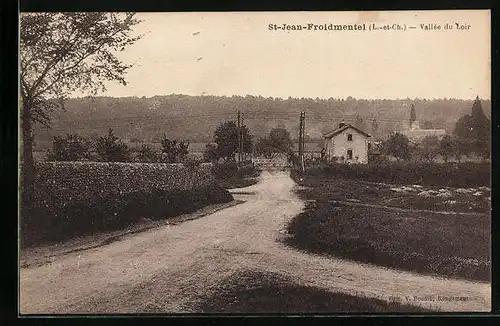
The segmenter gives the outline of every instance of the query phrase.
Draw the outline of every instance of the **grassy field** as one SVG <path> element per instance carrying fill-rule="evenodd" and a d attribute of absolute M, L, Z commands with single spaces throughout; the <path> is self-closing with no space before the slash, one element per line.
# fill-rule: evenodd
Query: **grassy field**
<path fill-rule="evenodd" d="M 437 186 L 403 185 L 395 185 L 357 180 L 352 180 L 331 176 L 310 176 L 304 178 L 300 183 L 308 188 L 301 190 L 302 197 L 309 199 L 347 201 L 358 202 L 366 204 L 375 204 L 393 207 L 439 211 L 470 212 L 486 213 L 491 211 L 491 188 L 483 186 L 479 187 L 458 188 Z"/>
<path fill-rule="evenodd" d="M 485 212 L 490 208 L 488 199 L 481 200 L 472 192 L 464 193 L 446 189 L 455 197 L 419 196 L 416 191 L 400 191 L 401 187 L 350 180 L 342 180 L 330 177 L 307 176 L 297 180 L 304 188 L 298 191 L 299 196 L 308 202 L 305 211 L 294 219 L 289 226 L 289 233 L 293 236 L 288 240 L 289 244 L 300 249 L 394 268 L 398 268 L 422 273 L 485 281 L 489 281 L 491 264 L 490 251 L 490 214 L 454 214 L 453 211 Z M 450 214 L 415 211 L 414 208 L 438 211 L 447 210 Z M 363 204 L 380 204 L 388 207 L 367 207 Z M 410 208 L 406 210 L 394 210 L 389 207 Z M 450 205 L 449 200 L 455 200 L 456 204 Z M 418 188 L 420 194 L 427 188 Z"/>
<path fill-rule="evenodd" d="M 217 288 L 213 294 L 202 299 L 196 310 L 205 313 L 243 313 L 247 314 L 258 313 L 286 313 L 290 314 L 301 313 L 328 313 L 351 312 L 408 312 L 417 313 L 430 311 L 425 309 L 394 302 L 389 302 L 377 299 L 371 299 L 339 293 L 333 293 L 314 287 L 298 285 L 278 275 L 251 271 L 245 271 L 232 276 Z"/>

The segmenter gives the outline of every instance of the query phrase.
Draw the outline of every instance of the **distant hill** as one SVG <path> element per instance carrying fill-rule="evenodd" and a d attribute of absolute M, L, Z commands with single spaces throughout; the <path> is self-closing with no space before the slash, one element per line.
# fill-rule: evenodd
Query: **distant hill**
<path fill-rule="evenodd" d="M 54 115 L 51 130 L 37 125 L 35 132 L 37 141 L 49 141 L 56 135 L 74 132 L 91 137 L 96 137 L 106 132 L 111 127 L 119 137 L 139 141 L 158 141 L 164 132 L 170 138 L 198 142 L 210 142 L 215 129 L 222 120 L 237 120 L 237 110 L 242 110 L 245 122 L 254 136 L 263 136 L 272 128 L 278 126 L 287 128 L 295 139 L 298 132 L 300 111 L 306 111 L 306 133 L 309 139 L 321 139 L 321 134 L 333 130 L 342 119 L 350 123 L 355 123 L 357 114 L 363 119 L 364 129 L 372 133 L 372 120 L 376 118 L 379 126 L 377 134 L 382 135 L 400 129 L 404 122 L 409 119 L 409 105 L 414 104 L 420 125 L 424 128 L 443 128 L 451 132 L 457 120 L 463 115 L 471 111 L 473 100 L 443 99 L 428 100 L 422 99 L 381 100 L 348 99 L 266 98 L 259 96 L 203 96 L 169 95 L 149 98 L 127 97 L 122 98 L 96 97 L 74 98 L 67 100 L 65 110 Z M 486 115 L 490 116 L 491 104 L 490 100 L 483 100 L 482 105 Z"/>

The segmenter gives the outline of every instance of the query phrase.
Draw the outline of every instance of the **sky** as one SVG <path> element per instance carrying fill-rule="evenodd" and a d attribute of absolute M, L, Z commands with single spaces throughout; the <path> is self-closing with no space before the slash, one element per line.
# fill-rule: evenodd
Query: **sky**
<path fill-rule="evenodd" d="M 136 17 L 143 21 L 134 28 L 134 33 L 143 35 L 142 39 L 117 56 L 125 62 L 134 64 L 126 76 L 127 87 L 116 83 L 109 84 L 104 96 L 147 96 L 175 94 L 200 95 L 251 95 L 268 97 L 357 98 L 449 98 L 473 99 L 477 96 L 490 99 L 491 80 L 490 39 L 490 11 L 388 11 L 382 12 L 276 12 L 174 13 L 138 13 Z M 385 30 L 373 31 L 297 31 L 269 30 L 269 24 L 365 24 L 390 25 L 395 24 L 406 25 L 406 31 Z M 440 24 L 441 30 L 422 31 L 420 24 Z M 455 23 L 470 25 L 468 30 L 457 30 Z M 444 24 L 451 24 L 454 29 L 444 30 Z"/>

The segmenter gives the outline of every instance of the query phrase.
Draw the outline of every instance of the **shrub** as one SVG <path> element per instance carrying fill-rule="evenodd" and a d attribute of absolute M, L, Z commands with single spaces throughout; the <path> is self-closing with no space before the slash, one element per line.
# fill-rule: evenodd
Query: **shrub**
<path fill-rule="evenodd" d="M 142 163 L 152 163 L 159 162 L 160 158 L 160 156 L 158 152 L 152 146 L 143 144 L 139 150 L 137 154 L 137 160 Z"/>
<path fill-rule="evenodd" d="M 113 130 L 109 128 L 107 135 L 98 138 L 95 142 L 95 149 L 100 158 L 101 161 L 108 162 L 125 162 L 130 161 L 130 154 L 127 145 L 122 142 L 119 138 L 115 136 Z"/>
<path fill-rule="evenodd" d="M 308 167 L 306 173 L 313 175 L 333 175 L 341 177 L 377 182 L 382 182 L 398 184 L 418 184 L 430 186 L 439 186 L 462 187 L 490 185 L 491 165 L 488 163 L 474 163 L 470 162 L 458 163 L 409 162 L 380 162 L 382 163 L 358 164 L 350 164 L 324 163 Z"/>
<path fill-rule="evenodd" d="M 220 156 L 218 152 L 218 149 L 216 144 L 212 144 L 208 143 L 210 144 L 206 144 L 205 150 L 203 154 L 204 161 L 207 162 L 212 162 L 217 163 Z"/>
<path fill-rule="evenodd" d="M 233 177 L 236 173 L 238 169 L 238 164 L 235 162 L 230 162 L 226 163 L 221 163 L 213 165 L 212 172 L 216 180 L 217 179 L 228 179 Z"/>
<path fill-rule="evenodd" d="M 53 139 L 53 145 L 52 149 L 48 154 L 47 159 L 51 161 L 76 161 L 84 159 L 89 159 L 90 155 L 90 149 L 89 142 L 84 138 L 76 134 L 67 134 L 63 136 L 55 136 Z"/>
<path fill-rule="evenodd" d="M 161 140 L 161 144 L 162 148 L 161 150 L 162 154 L 162 161 L 166 163 L 178 163 L 183 161 L 186 157 L 189 152 L 188 149 L 190 143 L 184 142 L 179 142 L 176 140 L 171 140 L 167 138 L 165 134 Z"/>

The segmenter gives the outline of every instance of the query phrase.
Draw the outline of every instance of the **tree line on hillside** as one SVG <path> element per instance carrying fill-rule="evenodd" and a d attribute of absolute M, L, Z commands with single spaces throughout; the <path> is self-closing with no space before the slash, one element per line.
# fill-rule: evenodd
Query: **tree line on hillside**
<path fill-rule="evenodd" d="M 430 162 L 434 161 L 441 156 L 446 163 L 451 157 L 459 161 L 464 157 L 478 156 L 484 159 L 489 158 L 491 150 L 491 141 L 489 131 L 490 120 L 483 113 L 480 100 L 476 99 L 472 107 L 472 113 L 464 115 L 456 124 L 455 129 L 452 135 L 447 134 L 440 139 L 436 136 L 426 136 L 421 142 L 412 142 L 403 133 L 394 132 L 377 146 L 371 146 L 369 152 L 369 162 L 386 161 L 390 156 L 398 160 L 416 160 Z M 107 134 L 92 141 L 75 134 L 54 137 L 53 148 L 48 157 L 51 160 L 67 161 L 82 160 L 91 160 L 123 162 L 130 161 L 148 163 L 160 162 L 167 163 L 174 163 L 185 162 L 188 154 L 189 142 L 169 139 L 164 133 L 160 143 L 162 147 L 158 150 L 149 145 L 144 144 L 138 149 L 131 149 L 109 129 Z M 244 153 L 272 159 L 278 154 L 286 154 L 289 160 L 296 159 L 297 154 L 293 150 L 293 141 L 289 131 L 282 127 L 273 128 L 266 136 L 254 139 L 248 127 L 245 125 L 240 128 Z M 236 158 L 235 154 L 239 152 L 239 131 L 235 121 L 223 121 L 218 126 L 213 135 L 213 142 L 207 144 L 203 154 L 203 161 L 216 163 L 223 162 L 235 162 Z"/>
<path fill-rule="evenodd" d="M 39 137 L 49 140 L 53 135 L 66 133 L 70 130 L 77 130 L 84 135 L 97 131 L 103 132 L 111 126 L 121 138 L 135 138 L 141 141 L 159 141 L 162 136 L 161 130 L 167 128 L 171 136 L 196 142 L 208 142 L 212 135 L 210 130 L 214 130 L 221 120 L 231 120 L 236 114 L 235 107 L 246 113 L 246 122 L 255 137 L 262 137 L 279 124 L 283 124 L 294 136 L 298 134 L 298 119 L 300 111 L 306 111 L 306 136 L 315 139 L 321 138 L 321 133 L 329 132 L 339 119 L 354 124 L 378 137 L 384 137 L 395 131 L 400 130 L 408 119 L 409 99 L 395 100 L 368 100 L 349 98 L 345 99 L 267 98 L 256 96 L 203 96 L 169 95 L 149 98 L 128 97 L 124 98 L 114 98 L 104 97 L 67 99 L 64 105 L 69 109 L 53 118 L 52 130 L 38 128 Z M 420 127 L 428 129 L 445 129 L 451 132 L 455 123 L 470 107 L 473 101 L 453 99 L 436 99 L 432 100 L 416 99 L 411 101 L 416 111 L 416 119 L 420 121 Z M 489 100 L 484 100 L 485 110 L 489 115 L 491 104 Z"/>

